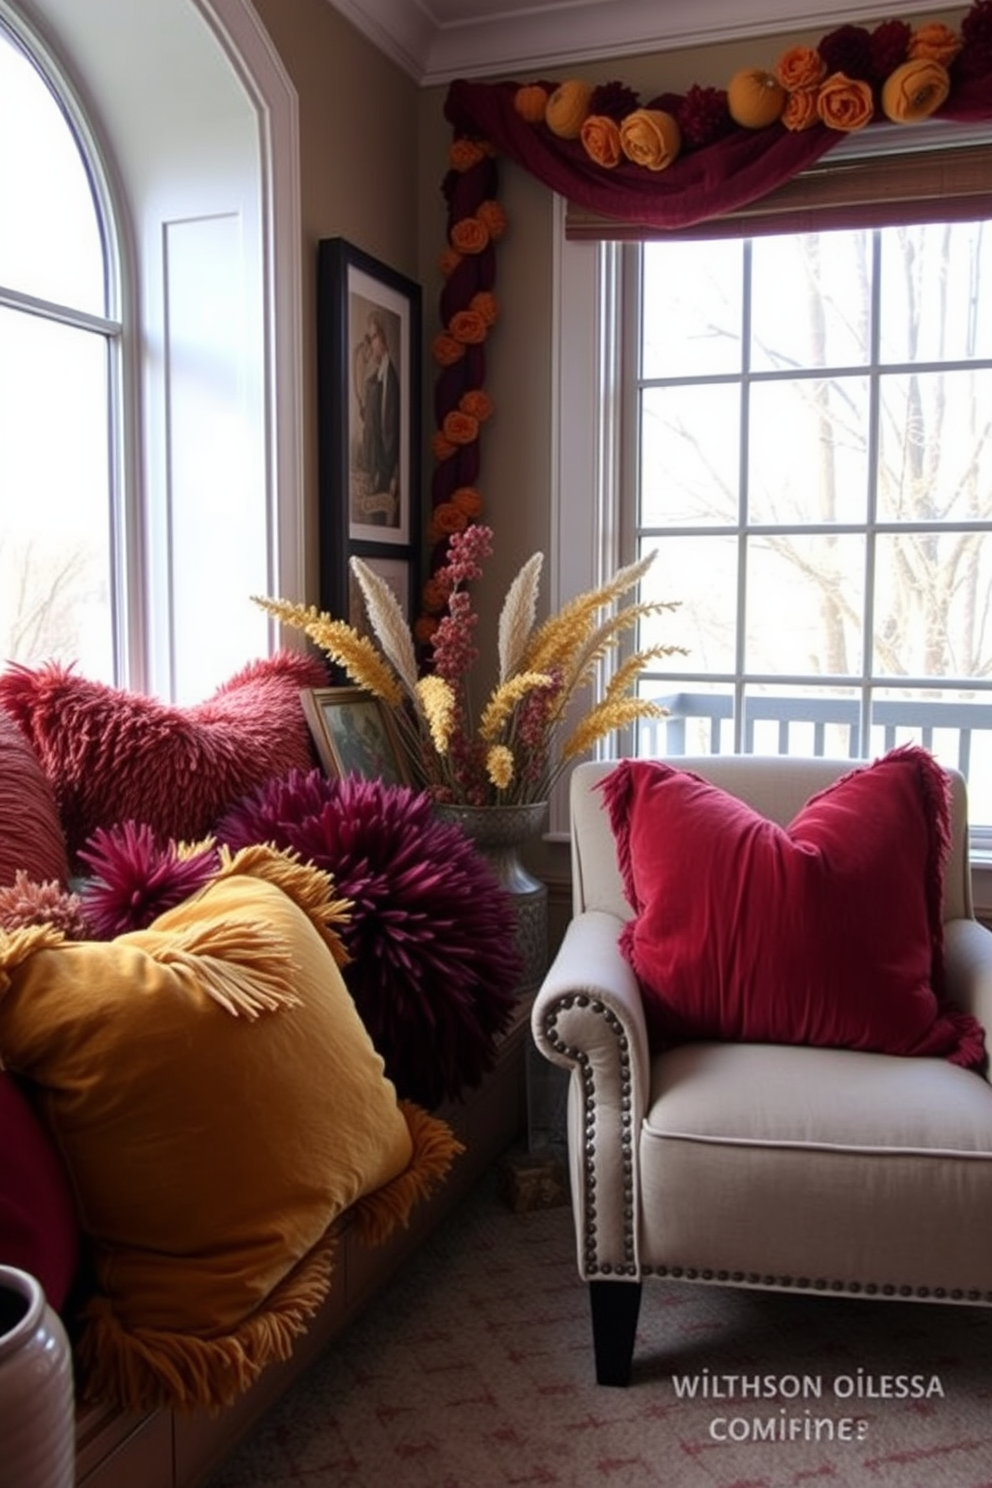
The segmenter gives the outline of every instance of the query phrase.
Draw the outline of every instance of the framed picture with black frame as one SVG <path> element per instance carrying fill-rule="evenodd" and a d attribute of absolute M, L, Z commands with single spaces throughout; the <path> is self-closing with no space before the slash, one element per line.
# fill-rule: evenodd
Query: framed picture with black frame
<path fill-rule="evenodd" d="M 421 438 L 421 287 L 340 237 L 318 242 L 318 365 L 320 608 L 361 628 L 362 617 L 348 568 L 350 556 L 358 555 L 386 573 L 410 620 L 418 582 Z"/>

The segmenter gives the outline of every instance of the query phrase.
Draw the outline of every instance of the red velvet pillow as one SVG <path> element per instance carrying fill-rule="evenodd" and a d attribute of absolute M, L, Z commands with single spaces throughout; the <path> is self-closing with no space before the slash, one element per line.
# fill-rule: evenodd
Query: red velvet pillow
<path fill-rule="evenodd" d="M 321 660 L 287 651 L 246 666 L 205 702 L 183 708 L 77 676 L 71 669 L 52 662 L 36 670 L 12 665 L 0 678 L 0 701 L 25 732 L 55 792 L 70 857 L 74 857 L 97 827 L 110 827 L 131 819 L 148 824 L 159 838 L 195 840 L 207 832 L 226 807 L 271 777 L 315 766 L 310 733 L 299 698 L 300 689 L 325 685 L 328 676 Z"/>
<path fill-rule="evenodd" d="M 0 886 L 13 885 L 20 870 L 32 882 L 40 884 L 52 881 L 65 885 L 68 874 L 67 855 L 53 790 L 27 737 L 12 717 L 0 710 Z"/>
<path fill-rule="evenodd" d="M 621 946 L 642 987 L 653 1046 L 700 1039 L 831 1046 L 904 1055 L 938 1055 L 970 1067 L 984 1059 L 984 1032 L 976 1020 L 941 1004 L 943 868 L 950 836 L 947 778 L 928 752 L 911 745 L 846 775 L 809 801 L 785 829 L 695 774 L 659 762 L 623 761 L 602 783 L 627 898 L 636 913 L 623 932 Z"/>
<path fill-rule="evenodd" d="M 7 1073 L 0 1071 L 0 1263 L 29 1272 L 40 1282 L 53 1309 L 62 1309 L 76 1272 L 80 1251 L 80 1225 L 64 1162 L 19 1083 Z"/>

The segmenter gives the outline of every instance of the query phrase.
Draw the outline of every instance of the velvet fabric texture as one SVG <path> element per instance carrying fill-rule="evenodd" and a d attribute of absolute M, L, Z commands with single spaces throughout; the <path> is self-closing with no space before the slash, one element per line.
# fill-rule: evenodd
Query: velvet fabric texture
<path fill-rule="evenodd" d="M 246 666 L 204 702 L 185 708 L 79 677 L 72 669 L 53 663 L 34 669 L 12 665 L 0 678 L 0 701 L 28 738 L 54 793 L 71 862 L 92 832 L 130 820 L 148 824 L 161 839 L 201 837 L 226 806 L 271 776 L 315 763 L 309 729 L 299 699 L 299 689 L 326 684 L 324 663 L 288 650 Z"/>
<path fill-rule="evenodd" d="M 493 1063 L 496 1037 L 512 1016 L 521 969 L 510 897 L 500 888 L 486 862 L 458 828 L 439 823 L 428 796 L 405 787 L 357 779 L 331 780 L 316 771 L 271 781 L 236 806 L 217 824 L 216 837 L 233 849 L 258 841 L 293 850 L 331 874 L 336 892 L 353 906 L 341 933 L 350 958 L 343 974 L 362 1018 L 401 1096 L 430 1108 L 477 1085 Z"/>
<path fill-rule="evenodd" d="M 650 1037 L 655 1048 L 701 1039 L 829 1046 L 905 1055 L 938 1055 L 969 1067 L 984 1059 L 984 1034 L 976 1019 L 942 1005 L 942 872 L 949 838 L 947 779 L 928 751 L 910 745 L 849 774 L 810 800 L 785 829 L 698 776 L 660 762 L 622 761 L 602 784 L 632 918 L 623 931 L 621 947 L 643 988 Z"/>
<path fill-rule="evenodd" d="M 68 1173 L 61 1157 L 20 1082 L 8 1072 L 0 1071 L 0 1263 L 24 1269 L 39 1281 L 52 1308 L 61 1312 L 76 1274 L 80 1253 L 80 1229 Z"/>
<path fill-rule="evenodd" d="M 261 846 L 224 861 L 213 882 L 142 930 L 110 942 L 67 943 L 51 928 L 37 927 L 0 938 L 0 1058 L 37 1091 L 38 1110 L 72 1176 L 85 1243 L 88 1285 L 75 1349 L 81 1393 L 137 1410 L 161 1403 L 212 1407 L 231 1402 L 274 1359 L 283 1358 L 328 1290 L 333 1254 L 332 1221 L 347 1208 L 372 1239 L 383 1239 L 445 1173 L 458 1146 L 444 1122 L 400 1105 L 341 978 L 340 905 L 331 898 L 326 875 Z"/>
<path fill-rule="evenodd" d="M 0 886 L 13 885 L 19 871 L 35 883 L 55 882 L 64 885 L 68 876 L 67 854 L 53 789 L 40 764 L 27 735 L 13 718 L 0 708 Z"/>

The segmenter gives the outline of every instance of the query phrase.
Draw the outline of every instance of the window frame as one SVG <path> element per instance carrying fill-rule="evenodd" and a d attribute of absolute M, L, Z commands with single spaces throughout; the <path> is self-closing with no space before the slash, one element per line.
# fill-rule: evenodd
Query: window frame
<path fill-rule="evenodd" d="M 306 583 L 303 387 L 303 274 L 299 110 L 297 92 L 251 0 L 154 0 L 156 14 L 143 16 L 138 35 L 148 37 L 147 57 L 123 52 L 115 28 L 115 0 L 92 0 L 84 17 L 70 0 L 34 0 L 30 18 L 20 13 L 15 0 L 0 0 L 0 18 L 42 73 L 78 138 L 103 210 L 115 231 L 106 235 L 121 335 L 109 376 L 114 405 L 107 428 L 117 492 L 113 503 L 116 613 L 117 684 L 177 701 L 170 620 L 152 598 L 151 564 L 163 560 L 163 530 L 152 525 L 151 507 L 161 499 L 162 468 L 168 464 L 168 402 L 152 385 L 144 352 L 149 339 L 150 257 L 160 250 L 162 234 L 153 220 L 159 184 L 177 179 L 176 158 L 164 158 L 159 147 L 168 130 L 145 128 L 150 148 L 135 191 L 135 141 L 143 130 L 135 109 L 152 89 L 134 87 L 143 66 L 151 85 L 169 91 L 154 51 L 156 33 L 175 15 L 186 38 L 210 48 L 211 66 L 221 68 L 245 101 L 256 158 L 258 298 L 253 320 L 257 335 L 262 455 L 256 466 L 264 494 L 265 584 L 268 592 L 303 593 Z M 259 652 L 285 643 L 276 623 L 258 613 Z M 125 169 L 116 147 L 126 118 L 130 155 Z M 172 89 L 174 106 L 187 112 L 192 100 Z"/>
<path fill-rule="evenodd" d="M 604 222 L 555 197 L 553 408 L 552 592 L 556 603 L 582 586 L 601 581 L 605 573 L 633 555 L 629 469 L 620 455 L 636 448 L 630 399 L 618 394 L 623 364 L 619 338 L 625 328 L 629 336 L 635 309 L 623 295 L 619 257 L 624 242 L 646 236 L 628 224 Z M 854 197 L 858 208 L 853 225 L 862 225 L 863 207 L 888 194 L 881 187 L 894 152 L 898 157 L 902 196 L 933 194 L 948 163 L 942 148 L 950 142 L 949 127 L 934 121 L 911 132 L 883 126 L 838 145 L 827 161 L 779 192 L 803 193 L 802 222 L 808 222 L 820 179 L 828 196 L 843 178 L 844 211 L 849 211 Z M 955 159 L 967 163 L 956 194 L 963 218 L 974 213 L 976 196 L 992 218 L 992 125 L 984 121 L 954 134 L 954 143 L 966 151 Z M 992 836 L 973 834 L 972 861 L 982 869 L 983 900 L 992 908 Z M 567 836 L 567 789 L 564 781 L 552 806 L 551 827 L 554 835 Z M 778 232 L 772 197 L 759 205 L 764 231 Z M 743 215 L 729 229 L 735 236 L 748 235 Z M 608 426 L 617 424 L 618 409 L 623 409 L 620 438 L 612 439 Z M 818 225 L 826 228 L 829 217 L 826 198 Z M 856 162 L 857 191 L 852 191 L 852 162 Z M 705 226 L 684 235 L 707 236 Z M 976 184 L 974 169 L 976 160 L 981 174 Z M 561 493 L 568 491 L 567 510 Z"/>

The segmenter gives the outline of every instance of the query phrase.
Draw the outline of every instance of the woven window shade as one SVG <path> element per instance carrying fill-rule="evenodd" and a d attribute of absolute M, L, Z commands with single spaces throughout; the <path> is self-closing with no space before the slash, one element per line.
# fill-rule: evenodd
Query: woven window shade
<path fill-rule="evenodd" d="M 756 236 L 761 234 L 816 231 L 942 221 L 964 221 L 992 217 L 992 144 L 954 146 L 859 159 L 827 157 L 750 206 L 687 228 L 669 230 L 601 216 L 569 202 L 566 211 L 566 237 L 578 241 L 631 241 Z"/>

